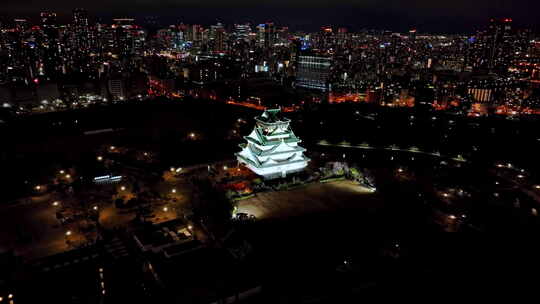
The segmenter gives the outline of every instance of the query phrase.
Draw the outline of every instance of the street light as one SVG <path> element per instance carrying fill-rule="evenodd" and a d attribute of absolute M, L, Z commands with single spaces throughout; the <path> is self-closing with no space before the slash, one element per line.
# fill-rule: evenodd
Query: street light
<path fill-rule="evenodd" d="M 51 204 L 54 206 L 59 206 L 60 202 L 59 201 L 55 201 Z"/>
<path fill-rule="evenodd" d="M 64 170 L 60 170 L 59 172 L 60 174 L 64 174 L 66 172 Z"/>
<path fill-rule="evenodd" d="M 102 161 L 103 159 L 103 157 L 102 156 L 98 156 L 97 159 L 98 161 Z"/>
<path fill-rule="evenodd" d="M 94 206 L 93 209 L 93 210 L 97 211 L 98 210 L 98 206 Z"/>
<path fill-rule="evenodd" d="M 164 207 L 163 210 L 165 212 L 167 212 L 168 211 L 168 207 Z"/>
<path fill-rule="evenodd" d="M 70 236 L 72 233 L 69 229 L 66 233 L 66 236 Z"/>
<path fill-rule="evenodd" d="M 174 187 L 171 191 L 172 193 L 176 193 L 176 189 Z"/>
<path fill-rule="evenodd" d="M 110 150 L 113 151 L 111 150 L 115 150 L 115 146 L 110 146 Z"/>
<path fill-rule="evenodd" d="M 41 190 L 41 187 L 42 186 L 38 185 L 34 188 L 37 190 Z"/>
<path fill-rule="evenodd" d="M 71 177 L 71 175 L 69 174 L 67 174 L 65 175 L 66 179 L 70 179 Z"/>
<path fill-rule="evenodd" d="M 126 189 L 126 187 L 125 186 L 121 186 L 120 190 L 121 188 L 121 191 L 125 191 Z"/>

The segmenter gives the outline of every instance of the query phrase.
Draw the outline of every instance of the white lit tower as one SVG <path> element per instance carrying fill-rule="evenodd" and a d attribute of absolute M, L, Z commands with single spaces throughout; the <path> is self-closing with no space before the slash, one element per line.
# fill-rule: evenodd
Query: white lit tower
<path fill-rule="evenodd" d="M 298 145 L 302 141 L 296 137 L 290 127 L 290 120 L 281 116 L 281 109 L 268 109 L 260 116 L 256 118 L 256 125 L 253 131 L 249 135 L 244 137 L 248 142 L 240 145 L 242 151 L 236 154 L 238 161 L 246 166 L 251 170 L 266 179 L 270 179 L 284 177 L 288 174 L 301 171 L 307 166 L 309 159 L 303 154 L 306 150 Z"/>

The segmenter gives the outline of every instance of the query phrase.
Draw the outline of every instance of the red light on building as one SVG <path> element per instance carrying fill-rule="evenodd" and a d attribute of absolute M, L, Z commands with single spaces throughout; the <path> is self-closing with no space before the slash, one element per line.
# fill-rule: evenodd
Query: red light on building
<path fill-rule="evenodd" d="M 34 78 L 34 80 L 33 80 L 35 84 L 39 84 L 39 79 L 38 78 Z"/>

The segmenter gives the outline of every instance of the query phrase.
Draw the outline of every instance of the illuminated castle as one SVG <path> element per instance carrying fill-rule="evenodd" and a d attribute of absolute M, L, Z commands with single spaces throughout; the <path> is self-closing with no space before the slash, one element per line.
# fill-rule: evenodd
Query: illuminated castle
<path fill-rule="evenodd" d="M 242 151 L 236 154 L 238 161 L 244 164 L 251 170 L 257 174 L 267 179 L 283 177 L 290 173 L 301 171 L 307 166 L 309 159 L 304 156 L 305 149 L 297 145 L 302 141 L 296 137 L 290 128 L 290 120 L 281 116 L 281 109 L 270 109 L 265 111 L 262 115 L 256 118 L 256 125 L 253 131 L 249 135 L 244 137 L 248 142 L 240 145 Z"/>

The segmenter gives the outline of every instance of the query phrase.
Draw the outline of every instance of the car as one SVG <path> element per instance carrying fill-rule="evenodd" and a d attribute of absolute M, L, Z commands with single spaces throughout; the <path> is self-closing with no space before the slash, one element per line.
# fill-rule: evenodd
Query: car
<path fill-rule="evenodd" d="M 236 219 L 241 220 L 248 220 L 249 218 L 248 214 L 244 213 L 237 213 L 236 215 Z"/>

